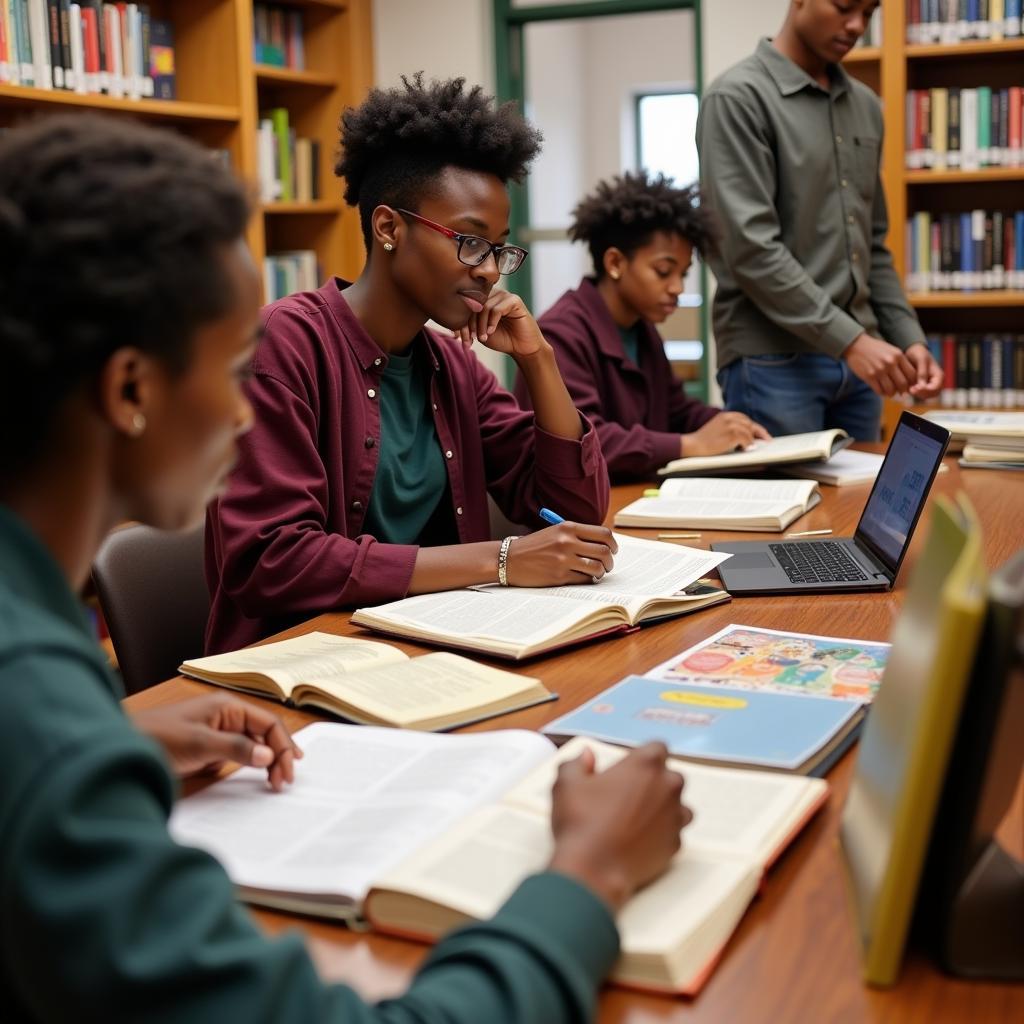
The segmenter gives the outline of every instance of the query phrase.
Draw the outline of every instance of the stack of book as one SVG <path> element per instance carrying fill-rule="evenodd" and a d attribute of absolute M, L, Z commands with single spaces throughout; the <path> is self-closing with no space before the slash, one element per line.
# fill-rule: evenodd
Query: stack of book
<path fill-rule="evenodd" d="M 0 0 L 0 83 L 49 90 L 65 90 L 83 94 L 105 94 L 119 98 L 174 98 L 173 32 L 169 22 L 151 18 L 149 4 L 104 2 L 92 0 L 70 3 L 65 0 Z"/>
<path fill-rule="evenodd" d="M 943 369 L 944 378 L 940 399 L 942 406 L 949 408 L 970 406 L 990 409 L 1006 409 L 1024 405 L 1024 335 L 1007 333 L 973 334 L 934 333 L 927 336 L 928 349 Z"/>
<path fill-rule="evenodd" d="M 1020 166 L 1024 160 L 1022 145 L 1022 118 L 1024 110 L 1024 87 L 995 88 L 983 86 L 976 88 L 937 88 L 908 90 L 906 96 L 906 165 L 908 169 L 931 168 L 972 170 L 987 166 Z"/>
<path fill-rule="evenodd" d="M 992 412 L 932 412 L 927 414 L 928 418 L 943 425 L 952 432 L 954 441 L 963 445 L 962 457 L 959 462 L 962 467 L 975 468 L 1024 470 L 1024 413 Z"/>
<path fill-rule="evenodd" d="M 298 137 L 290 124 L 288 109 L 277 106 L 261 116 L 257 137 L 258 171 L 261 202 L 268 203 L 279 201 L 312 201 L 320 198 L 319 170 L 320 146 L 318 140 Z"/>
<path fill-rule="evenodd" d="M 254 60 L 258 64 L 301 70 L 305 69 L 305 60 L 303 34 L 303 15 L 301 11 L 281 6 L 256 3 L 253 10 L 254 26 Z"/>
<path fill-rule="evenodd" d="M 264 301 L 268 303 L 299 291 L 310 291 L 316 289 L 321 282 L 316 252 L 312 250 L 295 250 L 270 254 L 263 259 Z"/>
<path fill-rule="evenodd" d="M 906 41 L 911 44 L 945 43 L 952 44 L 968 40 L 996 40 L 1021 36 L 1022 0 L 906 0 Z"/>
<path fill-rule="evenodd" d="M 918 212 L 908 219 L 906 230 L 908 269 L 905 282 L 908 291 L 976 291 L 1024 288 L 1024 210 L 1009 211 L 977 209 L 958 213 L 942 213 Z"/>

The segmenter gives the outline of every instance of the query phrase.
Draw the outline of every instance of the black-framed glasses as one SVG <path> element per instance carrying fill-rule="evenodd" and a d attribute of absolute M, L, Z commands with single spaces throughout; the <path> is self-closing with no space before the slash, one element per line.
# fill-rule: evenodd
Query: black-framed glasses
<path fill-rule="evenodd" d="M 528 250 L 512 245 L 493 243 L 479 236 L 459 233 L 453 230 L 406 209 L 396 208 L 398 213 L 415 220 L 457 242 L 458 247 L 457 254 L 458 258 L 463 264 L 473 267 L 480 265 L 493 253 L 500 275 L 509 275 L 515 273 L 522 265 L 528 254 Z"/>

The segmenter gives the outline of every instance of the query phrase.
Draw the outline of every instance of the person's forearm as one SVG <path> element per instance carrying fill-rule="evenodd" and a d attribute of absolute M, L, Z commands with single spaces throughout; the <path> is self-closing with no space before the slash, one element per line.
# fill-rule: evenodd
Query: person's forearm
<path fill-rule="evenodd" d="M 494 583 L 498 581 L 498 553 L 501 542 L 495 541 L 482 542 L 434 547 L 421 547 L 418 552 L 408 591 L 411 595 L 458 589 L 481 584 Z"/>
<path fill-rule="evenodd" d="M 517 364 L 529 392 L 537 424 L 548 433 L 571 440 L 577 440 L 584 434 L 579 414 L 569 394 L 558 368 L 552 348 L 546 345 L 534 355 L 517 359 Z"/>

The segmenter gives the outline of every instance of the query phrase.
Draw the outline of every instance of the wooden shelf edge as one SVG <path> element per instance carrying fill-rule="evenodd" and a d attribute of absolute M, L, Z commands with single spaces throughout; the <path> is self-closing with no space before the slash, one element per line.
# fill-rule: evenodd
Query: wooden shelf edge
<path fill-rule="evenodd" d="M 883 49 L 880 47 L 856 47 L 848 52 L 842 62 L 843 64 L 856 63 L 867 63 L 880 61 L 883 55 Z"/>
<path fill-rule="evenodd" d="M 327 74 L 305 70 L 298 70 L 260 64 L 255 64 L 256 82 L 269 84 L 306 87 L 321 89 L 334 89 L 338 84 L 335 78 Z"/>
<path fill-rule="evenodd" d="M 905 172 L 904 179 L 907 184 L 945 184 L 961 182 L 967 183 L 972 182 L 1024 181 L 1024 166 L 1019 167 L 991 167 L 968 171 L 960 170 L 909 170 Z"/>
<path fill-rule="evenodd" d="M 146 116 L 182 120 L 236 123 L 240 118 L 240 108 L 232 106 L 169 100 L 115 98 L 101 94 L 80 94 L 63 90 L 47 90 L 24 86 L 0 84 L 0 103 L 30 107 L 42 106 L 88 108 L 101 111 L 134 113 Z"/>
<path fill-rule="evenodd" d="M 907 59 L 950 58 L 961 56 L 1009 53 L 1024 51 L 1024 36 L 1010 39 L 967 42 L 952 44 L 907 44 L 904 51 Z"/>
<path fill-rule="evenodd" d="M 953 307 L 972 308 L 1024 306 L 1024 291 L 992 290 L 991 291 L 959 292 L 918 292 L 908 293 L 907 299 L 914 308 L 946 308 Z"/>
<path fill-rule="evenodd" d="M 338 200 L 316 200 L 314 201 L 288 201 L 265 203 L 261 205 L 262 213 L 269 215 L 298 214 L 329 215 L 334 215 L 342 212 L 343 204 Z"/>

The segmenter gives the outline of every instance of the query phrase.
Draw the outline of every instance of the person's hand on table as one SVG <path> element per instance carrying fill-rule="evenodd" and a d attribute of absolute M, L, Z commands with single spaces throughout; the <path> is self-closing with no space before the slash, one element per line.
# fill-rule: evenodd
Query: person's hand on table
<path fill-rule="evenodd" d="M 515 538 L 508 550 L 507 575 L 509 586 L 538 587 L 597 582 L 614 567 L 614 555 L 618 549 L 616 540 L 608 528 L 594 525 L 564 522 Z"/>
<path fill-rule="evenodd" d="M 748 448 L 754 440 L 770 440 L 771 436 L 765 428 L 742 413 L 730 411 L 723 411 L 715 416 L 696 431 L 680 436 L 680 457 L 707 456 Z"/>
<path fill-rule="evenodd" d="M 181 777 L 216 772 L 227 762 L 267 769 L 269 785 L 278 792 L 294 780 L 294 761 L 304 756 L 278 717 L 266 709 L 226 694 L 209 694 L 165 706 L 132 711 L 129 716 L 138 729 L 158 742 L 164 750 L 173 770 Z"/>
<path fill-rule="evenodd" d="M 680 802 L 684 778 L 666 767 L 667 750 L 662 743 L 648 743 L 604 772 L 596 773 L 593 753 L 587 749 L 581 756 L 562 765 L 553 789 L 552 826 L 556 846 L 549 867 L 582 882 L 616 911 L 640 888 L 662 873 L 681 846 L 681 831 L 692 819 L 692 812 Z"/>

